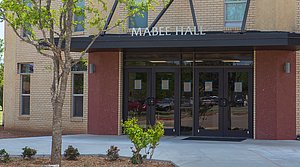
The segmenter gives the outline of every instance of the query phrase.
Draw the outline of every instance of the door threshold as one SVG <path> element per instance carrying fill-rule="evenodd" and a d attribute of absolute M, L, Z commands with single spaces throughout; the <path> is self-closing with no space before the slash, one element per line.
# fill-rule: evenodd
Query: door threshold
<path fill-rule="evenodd" d="M 235 142 L 239 142 L 243 141 L 247 139 L 246 137 L 226 137 L 210 136 L 190 136 L 192 137 L 187 137 L 181 140 L 195 140 L 210 141 L 226 141 Z"/>

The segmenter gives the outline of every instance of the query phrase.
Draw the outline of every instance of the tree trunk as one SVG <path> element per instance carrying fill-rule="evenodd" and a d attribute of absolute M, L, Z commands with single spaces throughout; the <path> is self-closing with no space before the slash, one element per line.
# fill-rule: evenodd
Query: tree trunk
<path fill-rule="evenodd" d="M 54 81 L 52 86 L 55 86 L 55 89 L 52 90 L 52 104 L 53 108 L 52 137 L 51 161 L 52 166 L 53 165 L 57 165 L 57 164 L 61 166 L 61 162 L 62 142 L 62 112 L 65 96 L 67 85 L 68 77 L 70 72 L 70 68 L 67 68 L 62 71 L 61 76 L 60 78 L 59 75 L 59 67 L 54 65 L 55 70 L 53 79 Z M 71 63 L 66 63 L 69 64 Z"/>
<path fill-rule="evenodd" d="M 58 164 L 61 166 L 61 162 L 62 138 L 62 106 L 63 106 L 61 102 L 54 102 L 53 104 L 52 102 L 53 110 L 52 135 L 52 140 L 51 159 L 51 164 L 55 165 Z"/>

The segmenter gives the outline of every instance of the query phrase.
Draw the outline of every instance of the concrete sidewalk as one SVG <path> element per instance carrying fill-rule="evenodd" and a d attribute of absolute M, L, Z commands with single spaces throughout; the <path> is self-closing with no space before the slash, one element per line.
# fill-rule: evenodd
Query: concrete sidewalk
<path fill-rule="evenodd" d="M 300 141 L 273 141 L 251 140 L 247 140 L 240 142 L 199 141 L 181 140 L 185 137 L 164 137 L 161 141 L 159 146 L 154 155 L 154 159 L 170 160 L 179 166 L 186 167 L 202 167 L 255 167 L 296 167 L 300 166 Z M 78 148 L 81 154 L 105 154 L 108 147 L 112 145 L 115 145 L 119 147 L 121 156 L 131 156 L 130 148 L 132 145 L 126 136 L 107 136 L 85 135 L 70 135 L 63 137 L 63 150 L 69 145 L 72 145 Z M 51 142 L 51 137 L 33 137 L 31 138 L 5 139 L 0 139 L 0 149 L 4 148 L 12 155 L 20 155 L 23 147 L 28 146 L 37 149 L 39 155 L 46 155 L 50 154 Z"/>

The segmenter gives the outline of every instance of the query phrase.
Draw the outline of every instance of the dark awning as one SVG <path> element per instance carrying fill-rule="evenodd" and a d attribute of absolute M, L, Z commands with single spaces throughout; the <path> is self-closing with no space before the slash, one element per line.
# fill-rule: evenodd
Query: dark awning
<path fill-rule="evenodd" d="M 267 32 L 251 31 L 253 32 L 237 33 L 215 32 L 207 32 L 206 35 L 200 36 L 187 35 L 153 36 L 131 36 L 131 34 L 107 34 L 98 38 L 95 42 L 90 49 L 90 51 L 100 51 L 106 49 L 132 49 L 155 48 L 181 48 L 216 49 L 220 48 L 227 49 L 232 48 L 239 49 L 237 48 L 252 49 L 279 49 L 300 50 L 300 34 L 287 32 Z M 91 40 L 91 37 L 73 37 L 71 47 L 73 51 L 81 51 L 85 49 L 88 45 Z"/>

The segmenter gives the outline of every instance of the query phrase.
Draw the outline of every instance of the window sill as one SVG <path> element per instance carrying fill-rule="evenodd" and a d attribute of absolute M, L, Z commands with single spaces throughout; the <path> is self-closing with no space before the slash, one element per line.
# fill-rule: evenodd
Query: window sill
<path fill-rule="evenodd" d="M 83 122 L 83 118 L 81 117 L 72 117 L 70 121 L 73 122 Z"/>
<path fill-rule="evenodd" d="M 86 31 L 76 31 L 78 32 L 74 32 L 73 31 L 72 36 L 82 36 L 86 34 Z"/>
<path fill-rule="evenodd" d="M 20 120 L 30 120 L 30 115 L 19 115 L 18 118 Z"/>
<path fill-rule="evenodd" d="M 224 32 L 240 32 L 241 31 L 241 27 L 224 27 Z"/>

